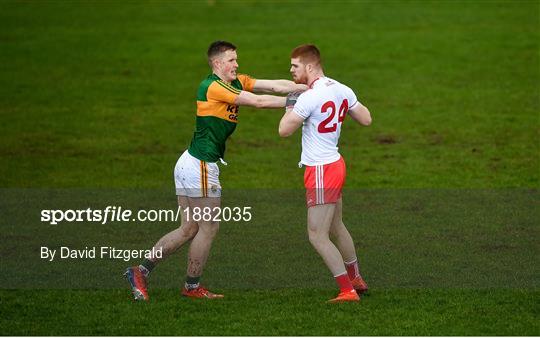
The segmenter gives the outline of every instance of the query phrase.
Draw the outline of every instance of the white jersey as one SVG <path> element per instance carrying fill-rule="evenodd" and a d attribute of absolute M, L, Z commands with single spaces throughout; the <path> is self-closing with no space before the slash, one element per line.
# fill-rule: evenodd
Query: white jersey
<path fill-rule="evenodd" d="M 301 163 L 310 166 L 323 165 L 337 161 L 340 157 L 338 150 L 338 142 L 341 130 L 342 123 L 348 111 L 358 103 L 356 96 L 350 88 L 334 80 L 327 77 L 322 77 L 314 81 L 310 89 L 300 95 L 294 107 L 293 111 L 305 120 L 302 129 L 302 146 Z"/>

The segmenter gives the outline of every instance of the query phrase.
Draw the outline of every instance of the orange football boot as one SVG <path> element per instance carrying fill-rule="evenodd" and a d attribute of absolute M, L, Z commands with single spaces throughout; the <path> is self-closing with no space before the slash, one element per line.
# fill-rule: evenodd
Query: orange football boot
<path fill-rule="evenodd" d="M 368 287 L 367 283 L 360 277 L 358 276 L 352 280 L 351 279 L 351 283 L 352 285 L 359 295 L 363 294 L 368 291 Z"/>
<path fill-rule="evenodd" d="M 356 302 L 360 301 L 360 297 L 354 289 L 353 290 L 345 292 L 340 292 L 337 297 L 328 301 L 328 303 L 333 303 L 352 302 Z"/>
<path fill-rule="evenodd" d="M 141 272 L 138 266 L 134 266 L 127 269 L 124 275 L 130 284 L 134 300 L 139 301 L 147 301 L 149 298 L 147 290 L 147 284 L 145 275 Z"/>
<path fill-rule="evenodd" d="M 185 286 L 182 290 L 181 294 L 186 297 L 195 298 L 202 298 L 213 299 L 222 298 L 225 296 L 221 294 L 216 294 L 211 292 L 205 288 L 201 286 L 198 287 L 194 289 L 190 290 L 188 290 Z"/>

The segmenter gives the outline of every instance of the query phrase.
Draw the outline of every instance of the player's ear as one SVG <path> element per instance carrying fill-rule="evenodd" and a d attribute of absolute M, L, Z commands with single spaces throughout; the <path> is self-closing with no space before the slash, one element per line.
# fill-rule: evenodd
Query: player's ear
<path fill-rule="evenodd" d="M 211 61 L 209 62 L 212 68 L 218 68 L 219 64 L 220 64 L 220 60 L 219 56 L 215 56 L 209 60 Z"/>

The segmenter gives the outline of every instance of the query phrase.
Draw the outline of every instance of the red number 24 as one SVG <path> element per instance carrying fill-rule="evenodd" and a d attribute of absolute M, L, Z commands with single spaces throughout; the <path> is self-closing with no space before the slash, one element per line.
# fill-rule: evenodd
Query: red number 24
<path fill-rule="evenodd" d="M 319 124 L 318 129 L 319 133 L 326 133 L 335 132 L 337 129 L 337 124 L 343 122 L 345 118 L 346 114 L 348 110 L 348 100 L 344 99 L 339 109 L 338 116 L 338 122 L 333 124 L 329 125 L 333 120 L 336 112 L 336 104 L 332 101 L 328 101 L 322 105 L 321 109 L 321 113 L 325 114 L 330 110 L 330 115 L 323 121 Z"/>

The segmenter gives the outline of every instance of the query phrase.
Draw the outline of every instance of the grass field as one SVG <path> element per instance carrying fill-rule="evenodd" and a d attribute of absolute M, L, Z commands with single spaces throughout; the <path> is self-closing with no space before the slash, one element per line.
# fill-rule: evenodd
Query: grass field
<path fill-rule="evenodd" d="M 277 291 L 228 291 L 229 297 L 221 302 L 195 302 L 178 298 L 178 292 L 170 290 L 157 292 L 155 301 L 148 304 L 134 304 L 127 302 L 124 291 L 52 291 L 39 293 L 24 291 L 7 293 L 3 298 L 10 305 L 8 313 L 1 319 L 3 327 L 10 328 L 10 332 L 27 335 L 49 334 L 54 335 L 164 335 L 353 335 L 493 335 L 538 335 L 537 303 L 539 299 L 521 291 L 493 290 L 480 291 L 423 289 L 401 290 L 374 290 L 370 296 L 364 298 L 361 306 L 346 304 L 332 306 L 316 300 L 334 296 L 328 290 L 284 289 Z"/>
<path fill-rule="evenodd" d="M 9 1 L 0 2 L 0 193 L 1 324 L 3 335 L 540 335 L 539 187 L 540 169 L 540 1 L 419 1 L 277 2 L 220 0 L 195 2 Z M 192 302 L 177 295 L 185 270 L 185 249 L 158 267 L 151 278 L 151 303 L 133 304 L 121 276 L 125 261 L 46 262 L 38 259 L 40 245 L 112 245 L 145 249 L 175 224 L 61 224 L 53 226 L 38 222 L 40 209 L 127 204 L 136 207 L 174 207 L 172 169 L 179 154 L 188 146 L 193 130 L 196 88 L 209 71 L 204 54 L 209 43 L 218 39 L 232 40 L 238 47 L 240 70 L 257 78 L 288 78 L 290 49 L 309 41 L 321 47 L 327 74 L 350 86 L 373 114 L 373 125 L 365 129 L 345 120 L 339 148 L 348 164 L 345 219 L 356 241 L 364 275 L 373 290 L 359 304 L 332 306 L 323 303 L 337 292 L 331 276 L 306 240 L 301 171 L 297 167 L 300 150 L 300 135 L 280 140 L 276 130 L 282 111 L 241 108 L 239 126 L 227 145 L 227 167 L 220 168 L 225 205 L 253 205 L 254 217 L 252 223 L 222 223 L 203 281 L 228 296 L 221 302 Z"/>

